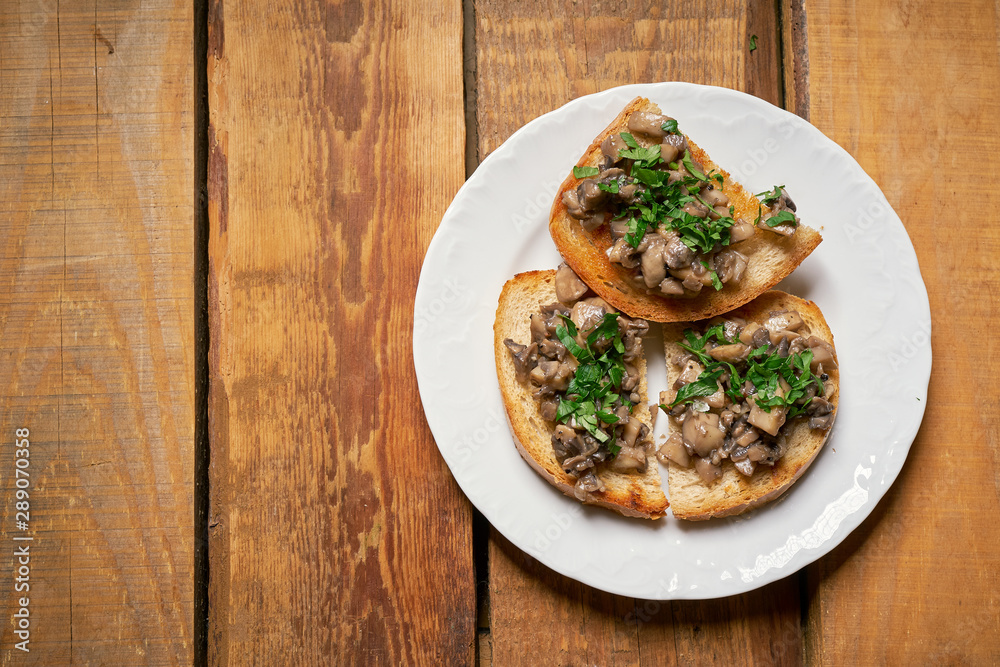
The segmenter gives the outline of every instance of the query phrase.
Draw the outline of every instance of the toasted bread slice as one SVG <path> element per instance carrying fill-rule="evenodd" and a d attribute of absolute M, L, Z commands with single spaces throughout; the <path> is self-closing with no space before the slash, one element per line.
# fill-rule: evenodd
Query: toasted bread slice
<path fill-rule="evenodd" d="M 508 338 L 520 343 L 530 343 L 530 315 L 544 305 L 556 302 L 555 270 L 520 273 L 505 284 L 500 297 L 494 328 L 494 340 L 497 374 L 508 420 L 515 444 L 524 459 L 544 478 L 568 496 L 574 497 L 575 478 L 564 471 L 555 455 L 551 440 L 553 424 L 542 419 L 539 404 L 533 399 L 531 387 L 516 380 L 513 360 L 503 341 Z M 662 486 L 655 456 L 648 455 L 645 473 L 627 474 L 604 469 L 597 475 L 605 486 L 605 491 L 587 494 L 583 502 L 612 509 L 626 516 L 656 519 L 663 516 L 668 505 Z M 641 399 L 632 414 L 651 428 L 646 381 L 646 362 L 644 356 L 637 365 L 641 377 L 639 391 Z"/>
<path fill-rule="evenodd" d="M 603 224 L 591 233 L 569 214 L 562 197 L 565 192 L 578 186 L 580 182 L 571 172 L 561 186 L 551 209 L 549 231 L 557 248 L 567 263 L 587 285 L 607 302 L 630 316 L 660 322 L 696 321 L 727 312 L 750 301 L 776 284 L 794 270 L 823 240 L 817 231 L 801 224 L 793 235 L 785 237 L 757 227 L 753 237 L 733 246 L 749 258 L 749 266 L 740 281 L 725 285 L 720 292 L 708 287 L 692 298 L 670 297 L 648 293 L 634 282 L 630 271 L 609 259 L 607 253 L 613 244 L 608 224 Z M 714 169 L 724 177 L 723 191 L 734 208 L 734 218 L 753 223 L 760 210 L 769 214 L 768 207 L 757 208 L 760 203 L 688 137 L 692 158 L 702 165 L 707 173 Z M 579 160 L 577 166 L 597 167 L 602 160 L 601 144 L 608 135 L 627 131 L 628 116 L 637 111 L 661 112 L 658 106 L 643 98 L 636 98 L 628 104 L 613 122 L 597 137 Z M 637 134 L 636 139 L 644 147 L 652 144 Z"/>
<path fill-rule="evenodd" d="M 775 499 L 787 490 L 805 471 L 823 447 L 833 427 L 823 430 L 808 428 L 808 419 L 798 419 L 782 428 L 788 441 L 788 450 L 774 466 L 758 465 L 753 475 L 748 478 L 738 471 L 731 462 L 723 462 L 722 477 L 711 484 L 706 484 L 693 467 L 685 469 L 670 460 L 668 464 L 668 487 L 671 506 L 674 517 L 691 520 L 702 520 L 739 514 Z M 766 320 L 770 311 L 797 310 L 814 335 L 833 345 L 833 335 L 816 303 L 773 289 L 730 314 L 759 322 Z M 667 366 L 668 386 L 672 386 L 681 370 L 673 361 L 685 352 L 677 343 L 683 340 L 683 331 L 692 323 L 675 323 L 662 326 Z M 824 369 L 828 376 L 827 384 L 833 387 L 829 400 L 836 412 L 839 400 L 839 369 Z M 668 435 L 680 429 L 669 420 Z"/>

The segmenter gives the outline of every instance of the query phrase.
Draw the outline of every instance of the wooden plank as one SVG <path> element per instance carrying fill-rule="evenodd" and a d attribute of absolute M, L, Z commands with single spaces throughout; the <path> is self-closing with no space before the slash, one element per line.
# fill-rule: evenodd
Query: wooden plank
<path fill-rule="evenodd" d="M 916 250 L 932 307 L 934 366 L 925 417 L 902 474 L 874 514 L 840 547 L 809 570 L 814 595 L 809 613 L 808 653 L 817 664 L 996 664 L 1000 658 L 1000 537 L 996 519 L 1000 504 L 1000 420 L 995 409 L 998 365 L 994 351 L 1000 312 L 995 296 L 1000 285 L 1000 233 L 988 218 L 1000 204 L 1000 196 L 991 185 L 1000 170 L 1000 141 L 993 128 L 1000 109 L 1000 64 L 998 42 L 1000 19 L 993 3 L 885 3 L 869 0 L 807 2 L 811 121 L 851 152 L 880 185 L 907 228 Z M 909 344 L 926 344 L 923 337 L 915 336 Z"/>
<path fill-rule="evenodd" d="M 578 96 L 635 81 L 685 80 L 748 90 L 780 104 L 780 51 L 775 2 L 653 3 L 530 3 L 477 1 L 475 5 L 479 155 L 485 156 L 525 122 Z M 531 654 L 534 664 L 662 664 L 687 663 L 794 664 L 802 660 L 798 579 L 793 577 L 751 593 L 722 601 L 665 603 L 637 600 L 602 593 L 552 572 L 512 546 L 494 531 L 489 544 L 490 656 L 498 665 L 514 663 Z M 755 51 L 749 51 L 750 36 L 757 35 Z"/>
<path fill-rule="evenodd" d="M 0 644 L 2 664 L 112 664 L 185 665 L 193 661 L 194 535 L 194 355 L 192 14 L 188 1 L 39 0 L 0 3 L 0 464 L 3 494 L 0 533 L 3 629 Z M 29 529 L 16 525 L 15 429 L 29 429 Z M 28 599 L 30 653 L 17 650 L 14 621 L 22 596 Z M 14 550 L 21 544 L 30 548 L 28 591 L 16 592 Z"/>
<path fill-rule="evenodd" d="M 475 597 L 471 542 L 471 510 L 437 452 L 423 416 L 411 360 L 412 305 L 423 255 L 442 214 L 464 178 L 461 2 L 226 2 L 218 0 L 209 5 L 209 244 L 211 501 L 209 663 L 457 664 L 473 660 Z"/>

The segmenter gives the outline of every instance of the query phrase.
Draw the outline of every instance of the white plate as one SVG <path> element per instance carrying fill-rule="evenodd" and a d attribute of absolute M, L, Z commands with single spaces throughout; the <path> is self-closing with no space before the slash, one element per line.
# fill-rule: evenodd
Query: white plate
<path fill-rule="evenodd" d="M 630 85 L 580 98 L 527 124 L 485 160 L 457 194 L 427 251 L 415 300 L 414 359 L 424 410 L 442 455 L 468 498 L 508 540 L 552 569 L 587 584 L 612 593 L 650 599 L 706 599 L 745 592 L 791 574 L 830 551 L 867 517 L 898 475 L 922 419 L 931 364 L 929 303 L 912 245 L 900 221 L 881 192 L 850 155 L 804 120 L 751 96 L 730 90 L 682 83 Z M 585 507 L 561 494 L 527 466 L 514 447 L 504 416 L 494 365 L 491 329 L 502 284 L 520 271 L 557 267 L 559 257 L 547 231 L 548 212 L 558 185 L 594 137 L 637 95 L 646 96 L 679 121 L 680 127 L 753 193 L 785 183 L 805 223 L 822 231 L 824 242 L 780 288 L 818 302 L 834 332 L 842 370 L 839 415 L 830 440 L 806 474 L 777 502 L 741 517 L 700 523 L 680 522 L 669 515 L 657 522 L 624 518 L 606 509 Z M 659 339 L 646 339 L 652 398 L 666 382 Z"/>

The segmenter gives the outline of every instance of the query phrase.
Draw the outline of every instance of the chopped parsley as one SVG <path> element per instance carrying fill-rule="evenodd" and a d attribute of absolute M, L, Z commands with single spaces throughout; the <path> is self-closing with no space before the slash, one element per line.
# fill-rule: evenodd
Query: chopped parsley
<path fill-rule="evenodd" d="M 794 213 L 787 210 L 783 210 L 772 216 L 765 221 L 768 227 L 772 228 L 782 224 L 790 224 L 797 228 L 798 222 Z M 784 193 L 785 185 L 775 185 L 772 190 L 755 194 L 758 198 L 762 197 L 760 203 L 771 207 L 780 200 Z M 758 225 L 762 218 L 762 209 L 759 203 L 757 217 L 754 222 L 754 225 Z"/>
<path fill-rule="evenodd" d="M 701 218 L 682 210 L 688 204 L 702 199 L 697 194 L 705 183 L 714 178 L 721 185 L 723 178 L 720 174 L 705 175 L 694 164 L 689 151 L 685 152 L 680 162 L 689 174 L 674 182 L 669 182 L 670 172 L 655 168 L 663 163 L 659 144 L 649 148 L 640 147 L 631 134 L 624 132 L 620 134 L 628 148 L 619 150 L 619 157 L 634 160 L 630 176 L 639 187 L 633 203 L 625 206 L 616 217 L 629 221 L 625 239 L 633 248 L 638 247 L 648 230 L 664 225 L 677 232 L 684 243 L 693 250 L 707 254 L 717 247 L 729 245 L 730 239 L 729 229 L 736 223 L 731 216 L 722 216 L 712 221 L 710 216 Z M 711 212 L 713 207 L 702 200 L 702 204 Z M 672 168 L 679 169 L 678 163 L 670 163 Z"/>
<path fill-rule="evenodd" d="M 788 409 L 787 418 L 792 418 L 804 413 L 812 398 L 799 405 L 795 403 L 806 395 L 812 385 L 816 384 L 816 395 L 823 395 L 823 380 L 811 373 L 812 349 L 782 357 L 775 352 L 768 352 L 768 345 L 753 349 L 747 357 L 743 374 L 731 363 L 716 360 L 707 353 L 706 345 L 713 337 L 720 346 L 737 342 L 726 337 L 723 324 L 710 327 L 700 338 L 691 328 L 684 331 L 686 342 L 679 343 L 681 347 L 695 356 L 705 368 L 696 380 L 681 387 L 670 407 L 692 401 L 696 398 L 713 395 L 721 385 L 726 394 L 735 401 L 741 401 L 745 398 L 743 387 L 747 380 L 755 387 L 752 392 L 754 401 L 760 409 L 769 412 L 775 407 Z M 780 391 L 781 379 L 791 388 L 787 391 Z"/>
<path fill-rule="evenodd" d="M 750 39 L 749 46 L 749 52 L 751 53 L 756 50 L 757 46 L 757 36 L 752 34 Z"/>
<path fill-rule="evenodd" d="M 722 289 L 722 285 L 721 281 L 718 276 L 717 272 L 709 267 L 708 263 L 703 260 L 700 261 L 703 267 L 708 270 L 713 286 L 717 291 Z"/>
<path fill-rule="evenodd" d="M 791 224 L 793 227 L 798 225 L 795 214 L 790 211 L 784 210 L 772 216 L 765 221 L 768 227 L 775 227 L 781 224 Z"/>
<path fill-rule="evenodd" d="M 556 336 L 579 363 L 574 375 L 558 405 L 556 419 L 559 423 L 566 423 L 572 419 L 600 442 L 605 444 L 612 456 L 616 456 L 621 447 L 610 441 L 610 436 L 600 427 L 600 423 L 615 424 L 620 420 L 614 413 L 615 404 L 619 402 L 631 409 L 632 403 L 620 394 L 620 387 L 625 375 L 624 347 L 616 313 L 608 313 L 587 337 L 582 347 L 577 341 L 577 327 L 570 318 L 560 315 L 564 323 L 556 327 Z M 612 343 L 603 354 L 598 355 L 595 345 L 602 338 Z"/>
<path fill-rule="evenodd" d="M 670 119 L 661 125 L 661 129 L 668 134 L 679 134 L 678 125 L 676 119 Z"/>
<path fill-rule="evenodd" d="M 591 167 L 583 166 L 585 167 L 573 166 L 573 173 L 574 177 L 579 179 L 591 177 L 598 175 L 600 171 L 598 167 Z"/>
<path fill-rule="evenodd" d="M 759 197 L 763 197 L 762 202 L 765 205 L 770 206 L 781 198 L 785 185 L 777 185 L 771 190 L 758 193 L 754 196 Z"/>

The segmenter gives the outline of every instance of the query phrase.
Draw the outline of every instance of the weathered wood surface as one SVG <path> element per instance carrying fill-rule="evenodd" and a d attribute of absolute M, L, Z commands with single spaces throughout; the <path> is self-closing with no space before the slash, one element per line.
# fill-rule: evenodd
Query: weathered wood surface
<path fill-rule="evenodd" d="M 682 80 L 744 89 L 779 105 L 781 101 L 780 49 L 776 2 L 668 3 L 533 3 L 476 1 L 475 12 L 479 155 L 484 157 L 527 121 L 576 97 L 626 83 L 649 81 Z M 795 664 L 801 661 L 802 643 L 798 581 L 795 576 L 751 593 L 720 601 L 660 603 L 608 595 L 552 572 L 518 550 L 494 531 L 489 544 L 490 634 L 479 655 L 495 664 Z M 752 35 L 757 35 L 755 51 L 748 49 Z"/>
<path fill-rule="evenodd" d="M 992 220 L 1000 203 L 995 184 L 1000 168 L 1000 140 L 995 128 L 1000 105 L 1000 18 L 994 3 L 891 3 L 865 1 L 807 1 L 810 121 L 851 152 L 879 184 L 903 221 L 916 249 L 932 307 L 934 365 L 926 414 L 901 476 L 870 518 L 835 551 L 810 568 L 812 595 L 809 611 L 808 654 L 814 664 L 996 664 L 1000 659 L 1000 532 L 996 518 L 1000 507 L 1000 452 L 996 344 L 1000 313 L 996 296 L 1000 282 L 1000 232 Z M 922 344 L 923 338 L 915 335 L 910 344 Z"/>
<path fill-rule="evenodd" d="M 424 253 L 445 209 L 465 178 L 461 2 L 215 2 L 209 5 L 209 238 L 211 499 L 209 662 L 215 664 L 459 664 L 472 662 L 475 614 L 470 508 L 439 455 L 424 420 L 412 364 L 413 298 Z"/>
<path fill-rule="evenodd" d="M 0 481 L 1 664 L 67 665 L 72 664 L 185 665 L 193 661 L 194 446 L 193 89 L 192 19 L 190 3 L 181 1 L 40 0 L 0 3 Z M 14 433 L 18 428 L 30 429 L 30 529 L 23 532 L 15 523 Z M 30 653 L 16 650 L 13 617 L 21 597 L 29 598 Z M 30 591 L 14 591 L 14 548 L 30 544 Z M 14 536 L 32 536 L 32 542 L 13 542 Z"/>

